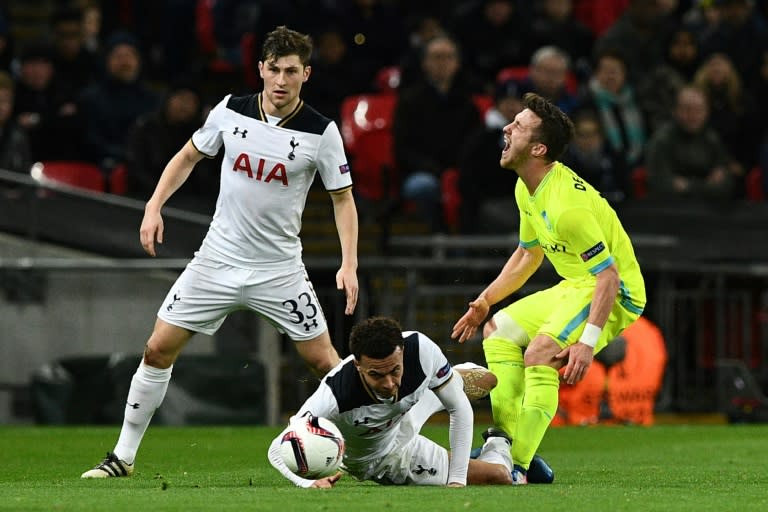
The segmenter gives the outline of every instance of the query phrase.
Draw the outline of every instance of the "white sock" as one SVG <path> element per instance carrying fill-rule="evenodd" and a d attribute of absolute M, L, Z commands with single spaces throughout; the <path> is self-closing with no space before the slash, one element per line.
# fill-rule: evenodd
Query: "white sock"
<path fill-rule="evenodd" d="M 159 369 L 147 365 L 142 361 L 133 377 L 128 395 L 123 424 L 114 452 L 118 458 L 131 464 L 133 463 L 141 441 L 155 411 L 161 404 L 166 393 L 171 376 L 173 366 L 166 369 Z"/>
<path fill-rule="evenodd" d="M 511 472 L 513 465 L 512 458 L 510 452 L 510 445 L 504 438 L 495 436 L 489 438 L 484 444 L 478 459 L 490 463 L 503 465 Z"/>

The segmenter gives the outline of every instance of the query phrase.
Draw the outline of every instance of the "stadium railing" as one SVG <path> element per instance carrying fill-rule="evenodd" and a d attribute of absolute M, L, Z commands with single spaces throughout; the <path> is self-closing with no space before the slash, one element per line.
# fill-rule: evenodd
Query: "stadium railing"
<path fill-rule="evenodd" d="M 719 408 L 715 384 L 720 359 L 741 360 L 760 382 L 766 381 L 768 346 L 768 252 L 764 238 L 765 210 L 718 212 L 647 210 L 632 206 L 628 230 L 635 243 L 648 288 L 646 315 L 663 330 L 670 358 L 658 409 L 666 411 L 713 411 Z M 138 281 L 165 272 L 160 288 L 167 287 L 197 249 L 211 217 L 172 208 L 165 209 L 167 235 L 161 258 L 145 257 L 136 236 L 144 202 L 116 196 L 41 184 L 21 175 L 0 171 L 0 231 L 29 243 L 25 252 L 15 254 L 0 243 L 0 307 L 1 330 L 18 321 L 46 323 L 63 315 L 87 318 L 92 305 L 116 300 L 114 296 L 94 286 L 82 291 L 76 282 L 68 292 L 74 297 L 91 294 L 91 301 L 67 301 L 81 308 L 55 312 L 45 300 L 46 289 L 57 276 L 73 276 L 98 282 L 116 275 L 134 276 L 124 282 Z M 305 254 L 306 263 L 329 321 L 332 337 L 341 353 L 345 353 L 344 341 L 353 322 L 372 314 L 394 315 L 408 328 L 424 331 L 443 346 L 452 362 L 471 360 L 483 362 L 479 338 L 460 346 L 449 339 L 450 327 L 466 309 L 466 304 L 494 277 L 518 243 L 515 234 L 499 236 L 438 236 L 392 237 L 388 255 L 360 257 L 360 306 L 351 320 L 343 315 L 343 297 L 332 284 L 339 260 Z M 305 398 L 315 383 L 289 344 L 279 338 L 262 357 L 270 369 L 270 422 Z M 15 362 L 3 382 L 5 390 L 16 389 L 43 361 L 25 351 L 24 345 L 59 343 L 56 324 L 25 330 L 24 336 L 41 340 L 17 339 L 3 345 L 4 359 Z M 92 331 L 76 331 L 59 353 L 93 353 L 98 344 Z M 546 266 L 513 298 L 555 283 L 556 275 Z M 79 250 L 77 256 L 49 257 L 38 246 L 46 243 Z M 132 297 L 144 307 L 155 310 L 163 294 L 138 291 Z M 129 319 L 132 323 L 152 321 L 149 316 Z M 144 341 L 131 338 L 131 351 Z M 41 186 L 54 193 L 38 194 Z M 117 323 L 116 329 L 127 328 L 125 323 Z"/>

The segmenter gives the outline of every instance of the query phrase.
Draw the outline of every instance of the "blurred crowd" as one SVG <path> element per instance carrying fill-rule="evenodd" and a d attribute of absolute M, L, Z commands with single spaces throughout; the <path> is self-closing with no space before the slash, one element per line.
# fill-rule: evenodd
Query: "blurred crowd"
<path fill-rule="evenodd" d="M 77 1 L 52 1 L 45 29 L 37 37 L 16 37 L 13 1 L 0 2 L 0 168 L 28 173 L 31 162 L 82 160 L 97 165 L 106 176 L 120 167 L 127 177 L 127 195 L 147 199 L 165 164 L 202 122 L 208 109 L 226 93 L 245 94 L 261 89 L 256 67 L 264 34 L 281 24 L 312 35 L 315 45 L 312 75 L 302 94 L 307 103 L 342 124 L 344 99 L 360 94 L 393 95 L 390 129 L 392 166 L 386 170 L 399 206 L 416 211 L 436 231 L 471 233 L 515 229 L 513 194 L 516 174 L 499 169 L 498 159 L 503 143 L 501 129 L 520 111 L 522 95 L 531 90 L 554 101 L 575 122 L 575 138 L 563 160 L 614 203 L 651 198 L 719 202 L 763 199 L 768 191 L 768 0 L 171 0 Z M 205 160 L 179 193 L 194 209 L 208 208 L 216 198 L 218 161 Z"/>

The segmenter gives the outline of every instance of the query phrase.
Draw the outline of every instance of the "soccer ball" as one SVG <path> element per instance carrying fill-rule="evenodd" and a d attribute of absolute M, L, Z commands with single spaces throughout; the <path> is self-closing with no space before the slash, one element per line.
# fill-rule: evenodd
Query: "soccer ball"
<path fill-rule="evenodd" d="M 334 474 L 340 466 L 345 449 L 344 439 L 338 428 L 329 419 L 307 415 L 294 420 L 281 439 L 280 453 L 284 462 L 293 473 L 306 479 L 318 479 Z"/>

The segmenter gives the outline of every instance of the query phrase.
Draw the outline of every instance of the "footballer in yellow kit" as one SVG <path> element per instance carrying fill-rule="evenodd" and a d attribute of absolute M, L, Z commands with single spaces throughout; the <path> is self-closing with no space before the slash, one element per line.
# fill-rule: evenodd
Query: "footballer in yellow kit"
<path fill-rule="evenodd" d="M 595 287 L 595 275 L 612 264 L 616 265 L 621 279 L 617 298 L 595 348 L 597 352 L 641 314 L 646 302 L 644 282 L 632 245 L 615 212 L 603 197 L 572 170 L 557 161 L 531 197 L 522 181 L 518 180 L 515 193 L 521 216 L 519 240 L 522 248 L 540 247 L 563 281 L 553 287 L 526 297 L 505 308 L 503 312 L 517 322 L 532 340 L 537 333 L 545 333 L 563 347 L 577 341 L 587 320 Z"/>
<path fill-rule="evenodd" d="M 499 382 L 490 395 L 495 426 L 512 439 L 513 481 L 519 484 L 528 483 L 528 468 L 558 406 L 559 370 L 564 367 L 563 380 L 571 385 L 580 381 L 590 366 L 594 355 L 642 314 L 646 300 L 644 281 L 631 242 L 616 213 L 598 191 L 558 160 L 573 137 L 573 124 L 567 116 L 549 101 L 530 92 L 523 99 L 525 107 L 504 130 L 505 146 L 500 159 L 501 166 L 518 174 L 515 196 L 520 213 L 519 245 L 493 282 L 475 299 L 453 328 L 452 336 L 462 342 L 472 337 L 488 315 L 491 306 L 505 299 L 527 282 L 546 257 L 562 280 L 555 286 L 522 298 L 496 313 L 483 327 L 483 348 L 488 366 Z"/>

